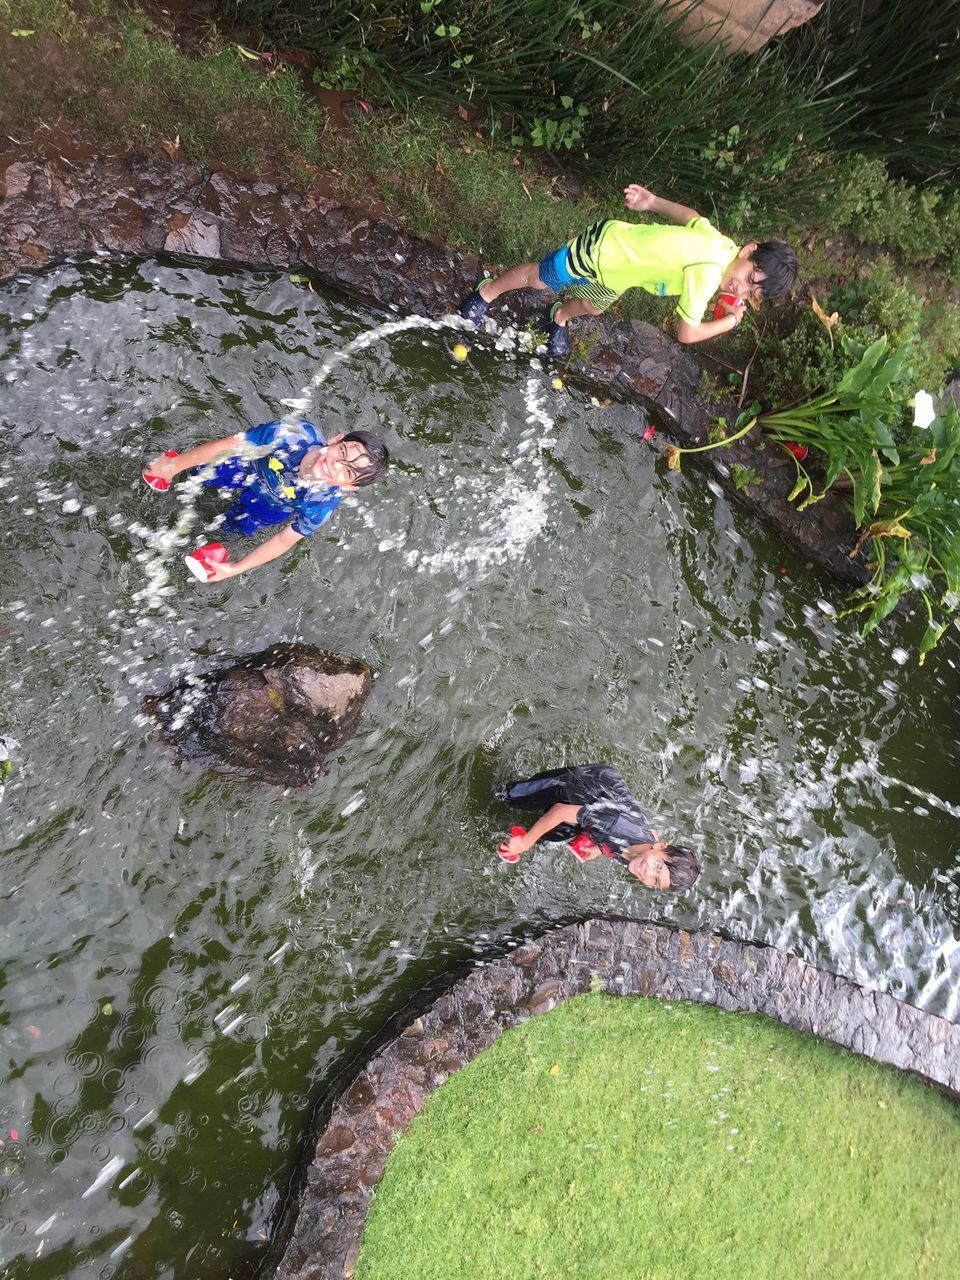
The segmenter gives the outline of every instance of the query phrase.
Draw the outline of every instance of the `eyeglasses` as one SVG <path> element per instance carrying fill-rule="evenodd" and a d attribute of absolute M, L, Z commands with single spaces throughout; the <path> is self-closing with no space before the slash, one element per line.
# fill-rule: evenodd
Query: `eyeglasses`
<path fill-rule="evenodd" d="M 332 461 L 337 468 L 339 473 L 347 477 L 342 483 L 354 485 L 370 470 L 369 459 L 365 465 L 359 465 L 360 458 L 366 459 L 366 454 L 362 452 L 355 461 L 350 461 L 348 457 L 348 442 L 341 441 L 333 447 Z"/>

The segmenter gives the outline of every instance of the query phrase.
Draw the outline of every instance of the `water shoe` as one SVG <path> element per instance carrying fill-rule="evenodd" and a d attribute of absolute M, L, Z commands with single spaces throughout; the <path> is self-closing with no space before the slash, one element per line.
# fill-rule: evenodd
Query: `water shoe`
<path fill-rule="evenodd" d="M 489 305 L 483 298 L 479 291 L 484 284 L 490 282 L 491 277 L 484 277 L 463 301 L 460 307 L 459 314 L 479 328 L 487 313 Z"/>
<path fill-rule="evenodd" d="M 558 325 L 554 319 L 555 312 L 562 303 L 557 302 L 551 307 L 548 315 L 547 334 L 547 355 L 554 360 L 560 360 L 565 358 L 570 354 L 571 346 L 571 340 L 566 326 Z"/>

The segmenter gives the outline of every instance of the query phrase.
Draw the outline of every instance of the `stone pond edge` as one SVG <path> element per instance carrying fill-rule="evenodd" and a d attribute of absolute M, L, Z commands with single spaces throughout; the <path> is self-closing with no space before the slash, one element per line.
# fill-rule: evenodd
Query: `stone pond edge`
<path fill-rule="evenodd" d="M 104 149 L 76 130 L 43 126 L 27 139 L 0 139 L 0 283 L 77 258 L 169 255 L 209 263 L 307 273 L 316 282 L 384 310 L 438 318 L 454 311 L 483 270 L 477 259 L 414 234 L 375 210 L 263 177 L 197 166 L 181 152 L 147 151 L 135 147 Z M 603 317 L 594 346 L 587 323 L 589 356 L 572 362 L 565 372 L 603 396 L 638 405 L 636 436 L 642 433 L 651 415 L 659 428 L 684 445 L 705 443 L 709 426 L 720 413 L 732 422 L 738 410 L 733 400 L 707 401 L 702 394 L 701 368 L 691 353 L 651 325 Z M 736 501 L 761 517 L 805 557 L 849 585 L 861 585 L 868 576 L 862 563 L 848 558 L 857 536 L 851 515 L 839 496 L 831 494 L 803 514 L 787 498 L 797 474 L 791 458 L 777 446 L 757 448 L 749 438 L 695 460 Z M 544 309 L 543 298 L 528 290 L 491 313 L 499 323 L 538 323 Z M 738 463 L 756 473 L 760 482 L 738 490 L 731 469 Z M 467 342 L 490 342 L 471 331 Z"/>
<path fill-rule="evenodd" d="M 712 931 L 689 931 L 648 922 L 594 919 L 558 928 L 523 943 L 498 960 L 482 962 L 379 1050 L 337 1097 L 319 1133 L 283 1253 L 258 1274 L 278 1280 L 341 1280 L 353 1272 L 371 1199 L 393 1146 L 435 1088 L 497 1040 L 503 1031 L 589 990 L 710 1004 L 725 1010 L 764 1014 L 795 1030 L 815 1035 L 871 1059 L 916 1073 L 955 1099 L 960 1097 L 960 1026 L 883 993 L 871 991 L 770 946 L 735 941 Z"/>

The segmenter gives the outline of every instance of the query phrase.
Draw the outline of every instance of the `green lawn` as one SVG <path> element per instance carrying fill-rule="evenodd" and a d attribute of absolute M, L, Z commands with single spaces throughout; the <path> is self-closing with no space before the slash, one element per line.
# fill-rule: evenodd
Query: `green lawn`
<path fill-rule="evenodd" d="M 960 1121 L 956 1107 L 914 1079 L 758 1016 L 729 1014 L 710 1007 L 589 994 L 510 1031 L 436 1092 L 393 1153 L 372 1205 L 354 1280 L 524 1280 L 535 1277 L 611 1280 L 767 1280 L 800 1277 L 952 1280 L 960 1274 Z"/>

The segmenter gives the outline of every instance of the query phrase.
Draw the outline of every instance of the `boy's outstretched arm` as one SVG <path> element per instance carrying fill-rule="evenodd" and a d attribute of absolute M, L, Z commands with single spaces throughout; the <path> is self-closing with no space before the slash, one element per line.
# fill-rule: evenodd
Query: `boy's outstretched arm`
<path fill-rule="evenodd" d="M 634 211 L 648 211 L 683 225 L 700 216 L 696 210 L 657 196 L 648 189 L 637 184 L 630 184 L 624 190 L 625 202 L 628 208 Z"/>
<path fill-rule="evenodd" d="M 173 458 L 161 455 L 151 461 L 145 469 L 149 473 L 169 481 L 177 474 L 235 454 L 239 452 L 245 440 L 245 436 L 242 433 L 199 445 Z"/>
<path fill-rule="evenodd" d="M 682 319 L 678 321 L 677 330 L 678 341 L 683 344 L 693 344 L 717 337 L 736 328 L 739 322 L 739 317 L 731 311 L 716 320 L 702 321 L 696 325 Z"/>
<path fill-rule="evenodd" d="M 582 806 L 578 805 L 558 803 L 550 807 L 523 836 L 512 836 L 500 847 L 500 851 L 519 854 L 527 851 L 549 832 L 564 823 L 576 826 L 576 818 Z"/>
<path fill-rule="evenodd" d="M 240 561 L 219 563 L 210 566 L 208 581 L 213 582 L 239 575 L 282 556 L 305 536 L 296 532 L 291 525 L 287 525 L 278 533 L 267 540 Z"/>

